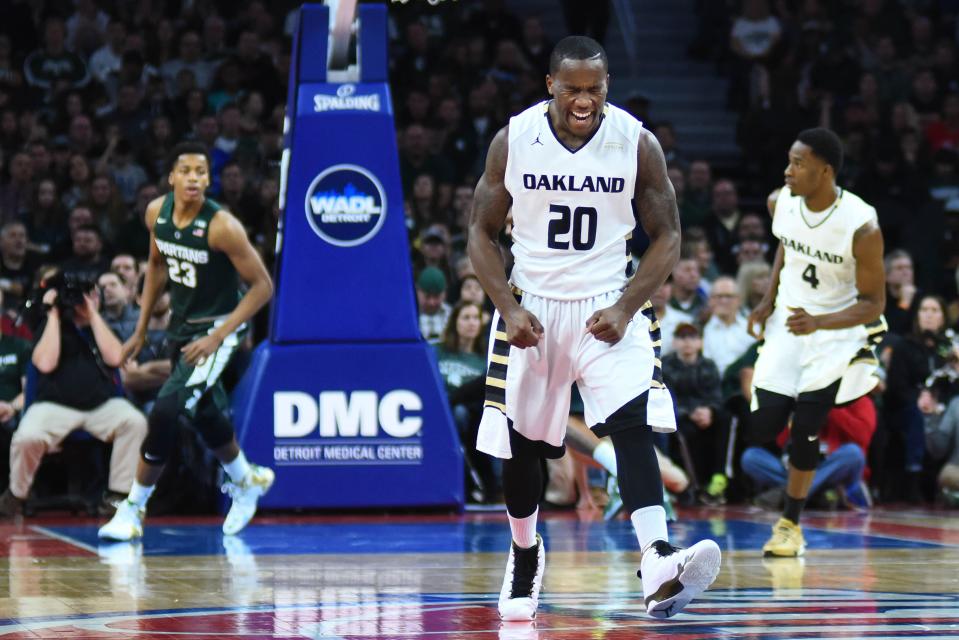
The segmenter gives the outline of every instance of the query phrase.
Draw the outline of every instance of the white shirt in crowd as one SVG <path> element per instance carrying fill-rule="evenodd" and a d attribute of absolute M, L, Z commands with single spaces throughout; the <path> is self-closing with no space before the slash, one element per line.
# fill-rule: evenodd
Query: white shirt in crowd
<path fill-rule="evenodd" d="M 748 333 L 747 327 L 748 323 L 745 315 L 739 313 L 732 324 L 728 325 L 715 315 L 706 323 L 703 332 L 703 355 L 714 361 L 721 376 L 729 365 L 745 353 L 755 340 Z"/>
<path fill-rule="evenodd" d="M 661 356 L 667 355 L 674 350 L 674 346 L 673 342 L 675 329 L 679 324 L 686 323 L 694 324 L 694 320 L 690 314 L 667 305 L 661 312 L 657 311 L 657 318 L 659 322 L 661 331 Z"/>

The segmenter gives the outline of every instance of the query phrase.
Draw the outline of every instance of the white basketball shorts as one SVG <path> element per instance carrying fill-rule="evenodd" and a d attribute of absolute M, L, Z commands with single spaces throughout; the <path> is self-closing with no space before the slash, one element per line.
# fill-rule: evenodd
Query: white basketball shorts
<path fill-rule="evenodd" d="M 570 387 L 576 383 L 583 399 L 586 423 L 600 435 L 605 435 L 606 420 L 627 403 L 646 394 L 645 423 L 657 431 L 670 432 L 676 429 L 672 399 L 662 380 L 659 358 L 660 334 L 651 306 L 647 303 L 633 318 L 623 339 L 613 346 L 597 339 L 586 329 L 586 322 L 596 310 L 612 306 L 622 293 L 615 291 L 588 299 L 571 301 L 547 299 L 523 293 L 519 302 L 541 322 L 545 331 L 537 347 L 522 349 L 508 344 L 503 321 L 498 312 L 493 317 L 489 350 L 486 401 L 477 439 L 477 449 L 500 458 L 511 459 L 510 429 L 537 444 L 542 443 L 541 452 L 546 457 L 562 456 L 570 405 Z"/>
<path fill-rule="evenodd" d="M 790 333 L 785 324 L 790 312 L 785 308 L 777 307 L 766 323 L 764 339 L 755 367 L 752 385 L 754 390 L 759 389 L 794 398 L 800 394 L 824 389 L 839 380 L 840 384 L 835 403 L 840 404 L 857 399 L 872 390 L 878 382 L 877 372 L 878 364 L 874 349 L 887 330 L 884 317 L 870 324 L 837 330 L 819 330 L 809 335 L 799 336 Z"/>

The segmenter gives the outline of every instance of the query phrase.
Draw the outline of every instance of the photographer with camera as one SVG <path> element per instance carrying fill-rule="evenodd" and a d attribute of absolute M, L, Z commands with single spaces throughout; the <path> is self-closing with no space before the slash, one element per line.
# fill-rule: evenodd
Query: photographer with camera
<path fill-rule="evenodd" d="M 119 393 L 116 370 L 121 361 L 121 344 L 99 313 L 99 296 L 93 280 L 75 274 L 55 272 L 41 282 L 43 317 L 36 332 L 39 337 L 34 346 L 31 359 L 37 373 L 35 397 L 27 408 L 13 437 L 10 452 L 10 486 L 0 498 L 0 517 L 10 517 L 19 513 L 28 494 L 43 456 L 54 449 L 74 430 L 82 428 L 101 441 L 113 443 L 107 494 L 100 508 L 108 513 L 110 504 L 121 499 L 132 482 L 138 458 L 138 452 L 147 430 L 146 417 Z"/>

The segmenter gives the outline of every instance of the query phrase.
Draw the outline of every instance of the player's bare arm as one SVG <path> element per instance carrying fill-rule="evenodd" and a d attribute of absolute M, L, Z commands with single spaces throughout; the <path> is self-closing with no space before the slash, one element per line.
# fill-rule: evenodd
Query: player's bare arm
<path fill-rule="evenodd" d="M 758 339 L 762 338 L 766 322 L 773 311 L 780 280 L 780 275 L 784 262 L 784 251 L 781 243 L 777 248 L 770 276 L 770 284 L 762 299 L 750 313 L 747 322 L 747 330 L 750 335 Z M 767 208 L 771 217 L 775 217 L 775 210 L 781 190 L 777 188 L 767 196 Z"/>
<path fill-rule="evenodd" d="M 149 253 L 144 280 L 144 284 L 139 317 L 135 331 L 122 346 L 121 355 L 121 364 L 135 358 L 138 354 L 145 342 L 149 320 L 156 302 L 166 285 L 168 275 L 166 263 L 156 244 L 154 229 L 164 198 L 162 196 L 151 201 L 145 211 L 145 223 L 150 232 Z"/>
<path fill-rule="evenodd" d="M 221 209 L 212 218 L 209 231 L 209 244 L 212 249 L 225 253 L 243 281 L 249 288 L 233 310 L 216 329 L 209 334 L 184 346 L 181 350 L 185 361 L 191 365 L 214 353 L 226 337 L 251 318 L 272 298 L 273 286 L 271 278 L 258 254 L 253 247 L 242 224 L 229 212 Z"/>
<path fill-rule="evenodd" d="M 856 231 L 853 241 L 853 254 L 856 260 L 856 284 L 859 294 L 857 302 L 850 306 L 837 312 L 813 316 L 801 309 L 791 309 L 792 313 L 787 320 L 787 327 L 793 334 L 804 335 L 819 330 L 831 330 L 847 328 L 875 321 L 882 313 L 885 306 L 885 278 L 883 258 L 884 245 L 881 230 L 875 221 L 866 224 Z"/>
<path fill-rule="evenodd" d="M 544 330 L 537 318 L 519 305 L 513 295 L 507 279 L 498 241 L 499 234 L 503 227 L 511 204 L 511 199 L 504 182 L 508 151 L 508 126 L 500 130 L 491 143 L 486 162 L 484 173 L 479 180 L 475 190 L 469 226 L 468 253 L 478 278 L 506 324 L 508 343 L 521 348 L 536 346 Z"/>
<path fill-rule="evenodd" d="M 640 262 L 639 268 L 619 300 L 610 307 L 596 311 L 587 322 L 588 330 L 599 340 L 612 344 L 622 339 L 628 324 L 641 307 L 663 283 L 672 271 L 679 258 L 680 246 L 680 229 L 678 208 L 673 187 L 668 178 L 665 159 L 660 145 L 652 133 L 643 129 L 638 146 L 638 164 L 639 170 L 636 181 L 634 199 L 641 226 L 650 239 L 650 243 Z"/>

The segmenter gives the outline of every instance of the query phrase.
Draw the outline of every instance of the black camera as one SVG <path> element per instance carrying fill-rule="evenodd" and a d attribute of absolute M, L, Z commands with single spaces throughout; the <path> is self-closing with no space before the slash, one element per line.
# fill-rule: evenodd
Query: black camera
<path fill-rule="evenodd" d="M 66 272 L 58 271 L 41 281 L 33 290 L 23 306 L 21 316 L 34 331 L 41 323 L 49 306 L 43 302 L 43 298 L 48 290 L 54 289 L 58 292 L 54 303 L 63 317 L 71 317 L 75 306 L 83 304 L 85 295 L 94 290 L 97 283 L 95 277 L 88 273 L 80 272 Z"/>

